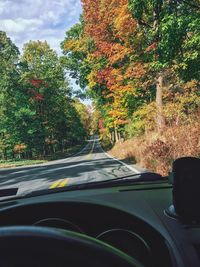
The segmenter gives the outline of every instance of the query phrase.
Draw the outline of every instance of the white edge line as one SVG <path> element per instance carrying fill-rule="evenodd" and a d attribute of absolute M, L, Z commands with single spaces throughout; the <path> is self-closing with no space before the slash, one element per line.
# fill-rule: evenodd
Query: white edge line
<path fill-rule="evenodd" d="M 137 174 L 141 174 L 141 172 L 136 169 L 137 168 L 132 167 L 129 165 L 114 157 L 110 155 L 106 152 L 105 152 L 103 148 L 101 147 L 103 151 L 106 155 L 108 157 L 122 164 L 128 168 L 132 171 L 136 173 Z"/>

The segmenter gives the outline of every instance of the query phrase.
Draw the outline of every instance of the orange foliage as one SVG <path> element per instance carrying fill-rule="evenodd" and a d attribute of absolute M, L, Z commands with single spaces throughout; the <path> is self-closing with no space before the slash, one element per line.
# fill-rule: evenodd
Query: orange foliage
<path fill-rule="evenodd" d="M 26 145 L 22 143 L 23 144 L 19 144 L 15 145 L 14 150 L 16 153 L 21 153 L 26 149 Z"/>
<path fill-rule="evenodd" d="M 142 77 L 146 71 L 142 63 L 132 64 L 127 68 L 123 61 L 130 57 L 130 55 L 135 51 L 131 43 L 130 45 L 130 38 L 137 30 L 137 24 L 128 9 L 128 0 L 82 0 L 83 4 L 83 12 L 85 24 L 85 33 L 94 40 L 96 49 L 93 53 L 94 58 L 98 59 L 104 56 L 107 60 L 107 64 L 105 68 L 101 70 L 93 71 L 96 75 L 89 76 L 91 85 L 97 84 L 106 86 L 110 93 L 106 93 L 106 97 L 109 98 L 112 103 L 112 110 L 108 113 L 114 121 L 115 125 L 127 124 L 127 109 L 124 103 L 124 96 L 128 93 L 129 95 L 134 94 L 134 89 L 131 80 L 133 79 Z M 104 92 L 102 92 L 103 96 Z"/>
<path fill-rule="evenodd" d="M 153 42 L 155 43 L 153 43 L 146 48 L 145 52 L 149 52 L 155 50 L 157 47 L 157 43 Z"/>
<path fill-rule="evenodd" d="M 135 79 L 139 79 L 145 75 L 147 71 L 145 64 L 144 64 L 140 62 L 135 62 L 131 64 L 130 64 L 126 71 L 126 72 L 124 76 L 126 79 L 135 78 Z"/>

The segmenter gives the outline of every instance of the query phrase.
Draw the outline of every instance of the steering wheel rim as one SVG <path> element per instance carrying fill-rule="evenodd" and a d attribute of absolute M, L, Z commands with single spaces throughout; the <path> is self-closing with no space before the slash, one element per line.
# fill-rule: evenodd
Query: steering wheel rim
<path fill-rule="evenodd" d="M 6 267 L 30 266 L 31 267 L 47 266 L 49 267 L 53 266 L 62 267 L 66 266 L 79 267 L 85 266 L 90 267 L 144 267 L 141 263 L 122 252 L 103 242 L 79 233 L 58 229 L 34 226 L 13 226 L 9 227 L 0 227 L 0 240 L 1 262 L 1 266 Z"/>

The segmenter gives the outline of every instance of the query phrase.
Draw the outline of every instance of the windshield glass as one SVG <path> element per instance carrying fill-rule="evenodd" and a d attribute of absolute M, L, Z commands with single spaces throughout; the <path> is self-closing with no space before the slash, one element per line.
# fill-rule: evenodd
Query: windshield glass
<path fill-rule="evenodd" d="M 183 1 L 133 0 L 72 0 L 30 1 L 0 0 L 0 189 L 18 188 L 18 196 L 38 190 L 61 188 L 72 185 L 110 180 L 125 176 L 136 178 L 143 172 L 154 172 L 167 177 L 174 159 L 186 156 L 200 157 L 200 92 L 199 88 L 200 68 L 200 0 Z"/>

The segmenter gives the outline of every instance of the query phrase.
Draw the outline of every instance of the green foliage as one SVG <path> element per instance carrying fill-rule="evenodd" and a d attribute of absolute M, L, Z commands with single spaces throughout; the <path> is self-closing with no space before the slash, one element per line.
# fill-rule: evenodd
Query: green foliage
<path fill-rule="evenodd" d="M 199 18 L 200 17 L 199 8 L 195 8 L 194 6 L 199 6 L 193 1 L 171 1 L 151 0 L 142 2 L 137 0 L 129 0 L 129 8 L 133 15 L 137 20 L 144 34 L 144 38 L 143 40 L 147 47 L 155 42 L 157 46 L 152 52 L 153 57 L 149 57 L 149 53 L 147 53 L 146 60 L 150 61 L 151 67 L 158 71 L 168 66 L 172 65 L 175 61 L 182 62 L 186 69 L 190 72 L 192 63 L 188 69 L 186 65 L 189 64 L 190 60 L 197 60 L 196 63 L 199 63 L 199 27 L 200 23 Z M 197 65 L 196 67 L 195 73 L 199 72 Z M 190 77 L 191 78 L 198 78 L 196 76 Z"/>
<path fill-rule="evenodd" d="M 81 123 L 84 127 L 85 131 L 87 131 L 88 134 L 90 134 L 91 128 L 91 123 L 92 119 L 91 116 L 92 118 L 91 110 L 89 110 L 89 107 L 88 107 L 82 103 L 81 103 L 79 99 L 74 99 L 74 106 L 79 116 Z"/>
<path fill-rule="evenodd" d="M 19 156 L 15 154 L 20 153 L 20 157 L 29 158 L 42 157 L 54 154 L 58 151 L 63 151 L 71 146 L 82 142 L 86 135 L 86 130 L 83 125 L 71 98 L 71 89 L 68 82 L 65 77 L 65 72 L 62 62 L 58 57 L 55 51 L 52 50 L 46 42 L 30 42 L 24 45 L 23 53 L 19 59 L 19 52 L 15 45 L 7 38 L 5 33 L 0 32 L 0 56 L 2 63 L 0 70 L 1 79 L 0 82 L 0 118 L 0 157 L 7 159 L 11 157 Z M 22 147 L 23 144 L 24 149 L 18 152 L 17 147 Z"/>
<path fill-rule="evenodd" d="M 67 70 L 70 70 L 70 75 L 72 78 L 77 80 L 77 82 L 80 86 L 80 87 L 84 89 L 87 85 L 87 75 L 90 73 L 91 69 L 90 65 L 88 64 L 87 57 L 88 51 L 92 50 L 94 45 L 94 44 L 91 38 L 84 39 L 84 24 L 83 20 L 80 20 L 80 23 L 75 24 L 70 30 L 66 32 L 66 36 L 64 41 L 61 43 L 61 47 L 65 56 L 67 57 L 63 57 L 62 60 L 63 64 Z M 65 44 L 68 43 L 68 45 Z"/>
<path fill-rule="evenodd" d="M 151 131 L 155 129 L 155 124 L 156 110 L 156 106 L 154 102 L 153 102 L 150 104 L 141 106 L 137 111 L 133 113 L 132 118 L 130 123 L 125 126 L 125 133 L 128 138 L 135 137 L 133 136 L 138 136 L 145 133 L 146 132 Z"/>
<path fill-rule="evenodd" d="M 165 103 L 163 110 L 163 114 L 166 122 L 166 126 L 171 127 L 192 124 L 196 121 L 198 121 L 199 114 L 198 114 L 200 107 L 200 98 L 197 93 L 191 93 L 188 95 L 180 95 L 176 97 L 173 101 L 169 101 Z M 131 121 L 126 125 L 125 130 L 125 134 L 127 138 L 131 138 L 137 136 L 156 130 L 156 105 L 153 101 L 152 103 L 145 105 L 141 106 L 137 111 L 133 113 Z"/>
<path fill-rule="evenodd" d="M 186 96 L 182 95 L 177 97 L 176 98 L 173 102 L 168 102 L 165 104 L 164 113 L 167 125 L 171 127 L 171 126 L 178 125 L 178 126 L 183 125 L 192 124 L 196 121 L 198 121 L 198 115 L 199 117 L 198 111 L 200 107 L 200 98 L 197 94 L 193 93 L 190 93 L 192 94 Z"/>

